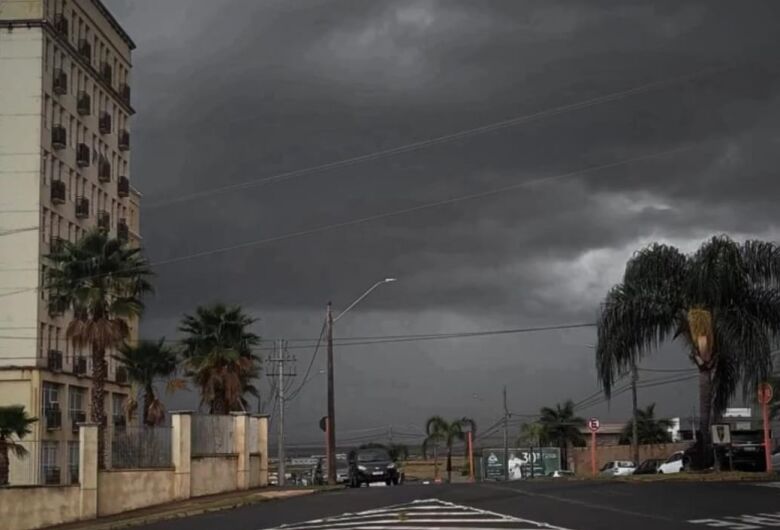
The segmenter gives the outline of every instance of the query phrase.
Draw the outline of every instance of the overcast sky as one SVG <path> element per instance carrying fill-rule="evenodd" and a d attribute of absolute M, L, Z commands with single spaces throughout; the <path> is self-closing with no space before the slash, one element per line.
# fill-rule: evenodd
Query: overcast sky
<path fill-rule="evenodd" d="M 141 327 L 144 337 L 175 336 L 180 315 L 212 300 L 241 305 L 259 319 L 257 330 L 265 339 L 317 337 L 328 299 L 342 309 L 374 282 L 391 275 L 400 281 L 380 288 L 337 324 L 336 337 L 466 331 L 594 321 L 599 303 L 633 251 L 652 241 L 670 241 L 688 252 L 713 233 L 777 239 L 780 147 L 780 2 L 749 2 L 375 1 L 199 1 L 105 0 L 134 40 L 132 183 L 144 193 L 142 228 L 146 250 L 156 262 L 532 181 L 502 193 L 157 267 L 156 292 Z M 419 428 L 429 415 L 471 416 L 485 426 L 500 416 L 501 385 L 507 384 L 512 412 L 523 415 L 567 398 L 580 399 L 596 391 L 592 330 L 586 329 L 484 338 L 347 347 L 336 349 L 338 425 L 342 439 L 355 430 L 390 424 Z M 550 110 L 535 119 L 400 154 L 176 203 L 165 203 L 191 193 L 251 181 Z M 302 441 L 322 438 L 315 423 L 325 410 L 324 376 L 315 376 L 287 410 L 291 439 Z M 690 416 L 695 400 L 694 382 L 643 389 L 640 403 L 657 402 L 661 414 Z M 625 420 L 629 405 L 627 396 L 580 412 L 610 420 Z M 686 355 L 670 346 L 645 363 L 646 368 L 686 368 Z M 313 349 L 296 349 L 300 375 L 310 360 Z M 195 397 L 181 393 L 170 406 L 194 405 Z M 580 174 L 579 169 L 610 164 L 610 168 Z M 323 353 L 315 361 L 313 373 L 325 366 Z M 645 379 L 670 375 L 646 372 Z"/>

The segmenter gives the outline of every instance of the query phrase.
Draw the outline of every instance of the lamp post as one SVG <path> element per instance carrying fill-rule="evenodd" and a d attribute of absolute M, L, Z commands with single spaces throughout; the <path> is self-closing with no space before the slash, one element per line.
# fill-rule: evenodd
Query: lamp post
<path fill-rule="evenodd" d="M 339 315 L 334 318 L 332 311 L 332 305 L 329 301 L 327 308 L 327 412 L 327 454 L 328 476 L 328 484 L 332 485 L 336 485 L 336 467 L 335 408 L 334 381 L 333 342 L 333 327 L 334 323 L 345 315 L 374 290 L 385 283 L 395 282 L 396 278 L 387 278 L 377 282 L 368 289 L 343 310 Z"/>

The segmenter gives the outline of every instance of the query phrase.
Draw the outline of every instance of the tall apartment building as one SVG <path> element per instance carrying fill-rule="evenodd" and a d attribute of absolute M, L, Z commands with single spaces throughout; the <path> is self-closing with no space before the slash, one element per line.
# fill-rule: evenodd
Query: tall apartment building
<path fill-rule="evenodd" d="M 129 79 L 133 42 L 99 0 L 1 0 L 0 5 L 0 405 L 21 404 L 39 419 L 28 438 L 31 451 L 26 463 L 11 473 L 11 482 L 68 483 L 78 479 L 78 435 L 75 425 L 89 417 L 91 364 L 88 352 L 76 350 L 64 337 L 71 315 L 49 313 L 43 281 L 47 266 L 47 254 L 64 239 L 74 242 L 97 225 L 132 244 L 139 244 L 139 194 L 130 184 L 130 96 Z M 110 425 L 120 430 L 125 424 L 124 404 L 130 391 L 125 372 L 110 359 L 106 409 Z M 137 322 L 131 322 L 131 340 L 137 338 Z"/>

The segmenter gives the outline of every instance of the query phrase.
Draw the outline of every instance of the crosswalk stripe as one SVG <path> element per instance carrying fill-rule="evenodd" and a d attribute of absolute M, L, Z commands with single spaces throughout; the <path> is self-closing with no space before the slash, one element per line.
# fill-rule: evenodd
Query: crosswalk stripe
<path fill-rule="evenodd" d="M 557 527 L 547 524 L 488 511 L 436 499 L 421 499 L 410 503 L 352 513 L 345 513 L 340 515 L 283 525 L 274 530 L 324 530 L 328 529 L 349 530 L 432 530 L 436 529 L 447 530 L 530 530 L 549 529 L 564 530 Z"/>

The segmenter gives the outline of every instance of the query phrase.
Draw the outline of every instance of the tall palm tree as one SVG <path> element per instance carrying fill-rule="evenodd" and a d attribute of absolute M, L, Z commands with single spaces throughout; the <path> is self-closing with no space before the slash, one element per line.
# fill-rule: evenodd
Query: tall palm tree
<path fill-rule="evenodd" d="M 547 434 L 545 430 L 545 426 L 538 421 L 522 424 L 519 435 L 516 443 L 521 446 L 541 446 L 544 444 L 548 443 Z"/>
<path fill-rule="evenodd" d="M 177 369 L 177 355 L 173 349 L 165 345 L 165 338 L 156 341 L 141 341 L 134 345 L 124 344 L 119 349 L 119 353 L 113 357 L 126 367 L 129 380 L 138 387 L 134 393 L 128 406 L 131 411 L 138 406 L 136 397 L 140 391 L 143 396 L 142 420 L 145 425 L 154 426 L 162 423 L 165 416 L 165 409 L 156 392 L 155 383 L 162 379 L 168 379 L 168 388 L 177 388 L 182 386 L 179 380 L 170 379 L 175 373 Z"/>
<path fill-rule="evenodd" d="M 637 422 L 638 440 L 639 444 L 649 444 L 668 443 L 672 441 L 669 431 L 671 423 L 668 419 L 655 419 L 655 404 L 653 403 L 642 409 L 637 409 Z M 620 443 L 625 444 L 631 443 L 633 435 L 633 418 L 625 426 L 621 434 Z"/>
<path fill-rule="evenodd" d="M 256 388 L 252 385 L 252 381 L 259 373 L 259 358 L 252 352 L 252 348 L 260 343 L 260 337 L 246 329 L 256 321 L 237 306 L 229 307 L 222 304 L 214 304 L 210 306 L 201 306 L 196 309 L 195 315 L 185 315 L 179 329 L 186 334 L 182 341 L 184 358 L 187 372 L 200 390 L 202 404 L 207 405 L 211 414 L 225 414 L 235 410 L 246 410 L 245 394 L 258 395 Z"/>
<path fill-rule="evenodd" d="M 702 466 L 707 464 L 711 452 L 707 450 L 713 414 L 723 411 L 741 384 L 746 394 L 753 395 L 758 384 L 771 374 L 771 351 L 780 331 L 780 247 L 772 242 L 749 241 L 739 244 L 724 236 L 718 236 L 706 241 L 693 255 L 685 255 L 674 247 L 657 243 L 639 251 L 627 263 L 622 283 L 613 287 L 607 295 L 599 318 L 596 357 L 599 379 L 608 398 L 616 380 L 627 373 L 634 365 L 668 339 L 681 339 L 691 361 L 699 371 L 699 399 Z"/>
<path fill-rule="evenodd" d="M 72 342 L 75 348 L 91 347 L 92 363 L 91 420 L 98 424 L 99 466 L 103 468 L 105 441 L 105 394 L 104 385 L 107 374 L 106 351 L 121 345 L 129 335 L 128 320 L 140 316 L 143 310 L 142 295 L 153 290 L 148 280 L 151 274 L 148 263 L 138 248 L 131 248 L 118 239 L 111 238 L 103 231 L 95 230 L 88 233 L 76 243 L 64 242 L 59 251 L 49 256 L 52 265 L 47 271 L 46 285 L 49 293 L 49 305 L 51 309 L 59 312 L 69 309 L 73 311 L 73 317 L 66 330 L 66 338 Z"/>
<path fill-rule="evenodd" d="M 9 485 L 9 480 L 10 464 L 9 453 L 12 453 L 19 458 L 25 457 L 28 453 L 27 449 L 19 443 L 26 435 L 31 433 L 29 426 L 38 420 L 35 418 L 29 417 L 26 412 L 24 406 L 20 405 L 13 405 L 11 406 L 0 406 L 0 486 Z"/>
<path fill-rule="evenodd" d="M 443 442 L 447 449 L 446 469 L 448 478 L 448 482 L 451 482 L 452 470 L 452 452 L 453 446 L 456 441 L 464 441 L 469 430 L 473 432 L 476 430 L 476 423 L 471 419 L 466 417 L 448 422 L 440 416 L 432 416 L 426 423 L 426 437 L 423 443 L 422 448 L 423 456 L 427 457 L 428 448 L 432 446 L 434 450 L 434 462 L 436 479 L 438 479 L 438 445 Z"/>
<path fill-rule="evenodd" d="M 545 439 L 558 444 L 561 453 L 562 469 L 568 469 L 568 445 L 584 445 L 584 439 L 580 430 L 586 423 L 585 419 L 575 415 L 574 411 L 575 407 L 572 400 L 568 400 L 562 404 L 556 404 L 555 408 L 543 407 L 540 411 L 540 417 L 538 421 L 542 425 Z"/>

